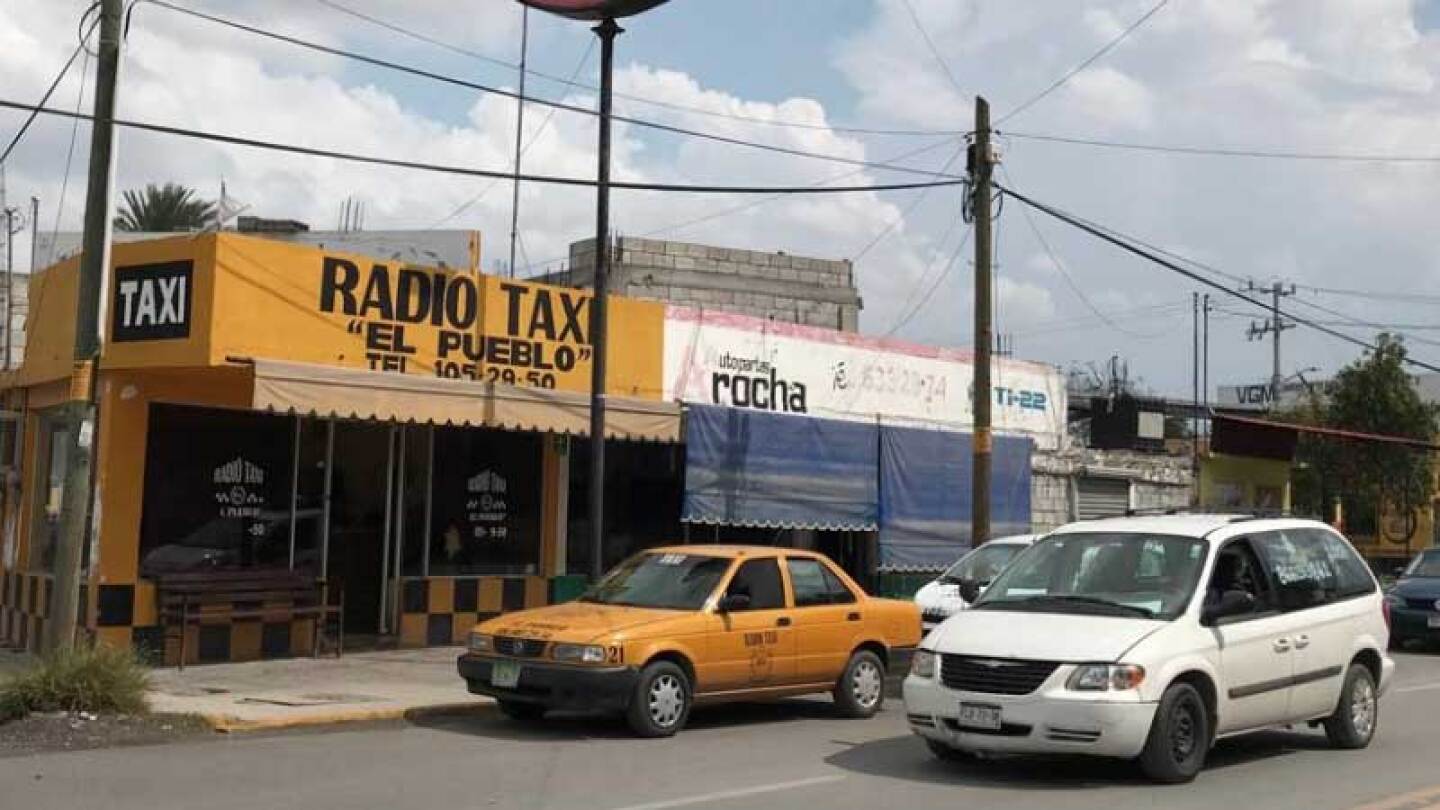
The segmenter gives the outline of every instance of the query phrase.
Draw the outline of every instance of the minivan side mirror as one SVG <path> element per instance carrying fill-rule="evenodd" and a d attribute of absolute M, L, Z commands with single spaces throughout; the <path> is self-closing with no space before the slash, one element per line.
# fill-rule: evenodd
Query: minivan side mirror
<path fill-rule="evenodd" d="M 979 596 L 983 586 L 976 580 L 967 578 L 960 581 L 958 585 L 958 592 L 962 599 L 967 603 L 973 603 Z"/>
<path fill-rule="evenodd" d="M 751 598 L 748 594 L 740 593 L 723 595 L 717 606 L 717 611 L 721 613 L 727 613 L 747 610 L 751 604 Z"/>
<path fill-rule="evenodd" d="M 1253 612 L 1256 606 L 1256 601 L 1253 595 L 1244 591 L 1233 590 L 1224 592 L 1216 604 L 1207 607 L 1204 612 L 1202 618 L 1203 623 L 1209 625 L 1217 624 L 1225 619 Z"/>

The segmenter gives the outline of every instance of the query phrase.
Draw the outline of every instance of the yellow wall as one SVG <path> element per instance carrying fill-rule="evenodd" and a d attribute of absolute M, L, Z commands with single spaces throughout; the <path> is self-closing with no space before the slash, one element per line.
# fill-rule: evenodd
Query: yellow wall
<path fill-rule="evenodd" d="M 1218 509 L 1234 508 L 1290 510 L 1291 506 L 1291 494 L 1289 477 L 1290 465 L 1289 461 L 1265 459 L 1210 453 L 1202 459 L 1200 500 L 1203 507 Z"/>

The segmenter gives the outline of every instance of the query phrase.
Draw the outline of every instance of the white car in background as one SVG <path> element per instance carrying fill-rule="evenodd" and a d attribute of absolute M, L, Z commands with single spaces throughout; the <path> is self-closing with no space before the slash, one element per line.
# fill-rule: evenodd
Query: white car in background
<path fill-rule="evenodd" d="M 1016 556 L 1035 542 L 1037 535 L 1017 535 L 996 538 L 968 552 L 937 578 L 920 588 L 913 598 L 922 613 L 923 630 L 927 633 L 951 616 L 965 609 Z"/>
<path fill-rule="evenodd" d="M 1136 760 L 1151 779 L 1181 783 L 1197 775 L 1214 740 L 1261 729 L 1296 725 L 1322 728 L 1335 748 L 1364 748 L 1376 734 L 1379 699 L 1391 682 L 1395 664 L 1386 653 L 1389 631 L 1384 596 L 1371 570 L 1342 535 L 1320 521 L 1209 515 L 1093 520 L 1069 525 L 1046 536 L 1007 567 L 975 603 L 928 635 L 915 653 L 903 693 L 909 725 L 941 759 L 961 759 L 974 752 L 1085 754 Z"/>

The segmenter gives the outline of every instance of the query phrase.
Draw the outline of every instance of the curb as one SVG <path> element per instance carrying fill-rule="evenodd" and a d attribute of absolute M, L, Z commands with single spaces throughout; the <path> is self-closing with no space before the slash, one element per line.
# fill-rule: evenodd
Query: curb
<path fill-rule="evenodd" d="M 376 708 L 344 708 L 289 716 L 259 719 L 248 719 L 222 713 L 195 713 L 218 733 L 247 733 L 342 725 L 355 723 L 402 720 L 413 723 L 441 715 L 465 714 L 489 710 L 494 704 L 489 702 L 466 702 L 437 704 L 422 706 L 395 706 Z"/>

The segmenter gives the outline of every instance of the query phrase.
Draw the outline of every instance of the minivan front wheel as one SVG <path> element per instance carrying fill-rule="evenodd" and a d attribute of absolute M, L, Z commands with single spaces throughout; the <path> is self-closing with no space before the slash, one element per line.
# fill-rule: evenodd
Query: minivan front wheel
<path fill-rule="evenodd" d="M 1210 742 L 1209 714 L 1200 693 L 1190 683 L 1175 683 L 1166 689 L 1158 706 L 1146 744 L 1139 758 L 1140 765 L 1145 774 L 1154 781 L 1171 784 L 1185 783 L 1193 780 L 1203 766 Z"/>
<path fill-rule="evenodd" d="M 1347 672 L 1336 711 L 1323 722 L 1328 739 L 1335 747 L 1343 749 L 1360 749 L 1368 746 L 1374 735 L 1378 724 L 1378 695 L 1373 675 L 1364 664 L 1352 663 Z"/>

